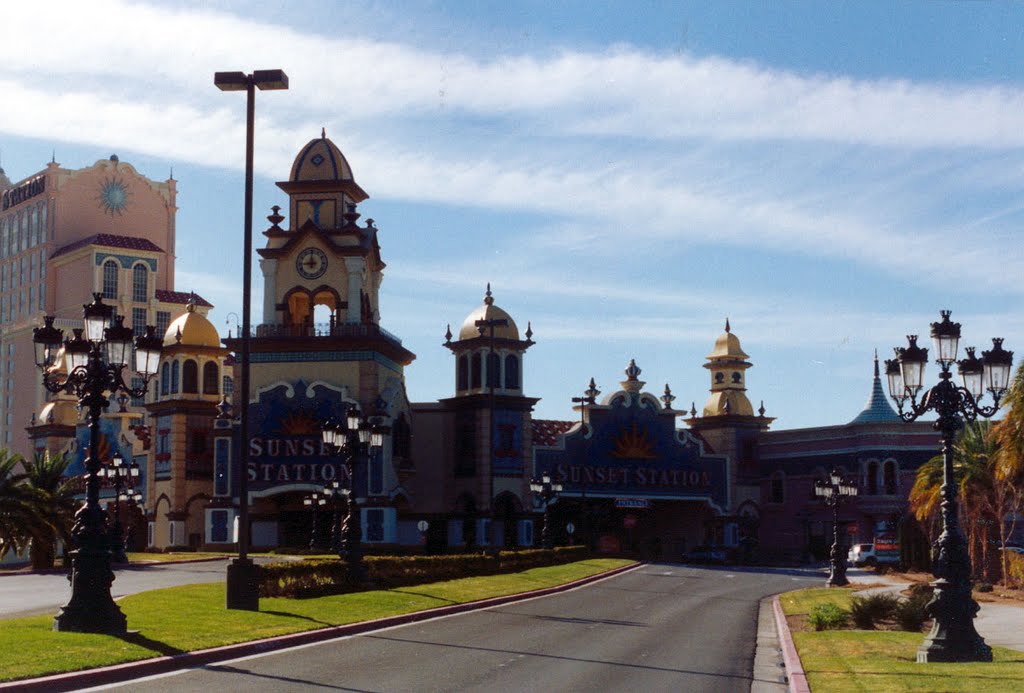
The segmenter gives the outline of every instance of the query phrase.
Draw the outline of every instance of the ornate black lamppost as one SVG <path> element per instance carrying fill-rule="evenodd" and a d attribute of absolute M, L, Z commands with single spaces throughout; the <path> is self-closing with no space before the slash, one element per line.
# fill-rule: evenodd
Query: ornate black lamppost
<path fill-rule="evenodd" d="M 601 392 L 597 387 L 594 377 L 591 377 L 587 388 L 580 397 L 571 397 L 572 403 L 580 405 L 580 434 L 585 434 L 587 408 L 594 405 Z M 589 509 L 586 495 L 587 487 L 584 480 L 581 490 L 581 496 L 579 501 L 581 538 L 589 548 L 591 544 L 591 538 L 589 528 Z"/>
<path fill-rule="evenodd" d="M 120 501 L 129 505 L 129 512 L 128 519 L 125 530 L 127 537 L 124 543 L 126 551 L 133 546 L 132 538 L 132 532 L 133 526 L 132 519 L 135 508 L 139 508 L 143 499 L 143 493 L 136 491 L 134 488 L 131 487 L 121 492 L 118 497 Z M 142 508 L 143 515 L 146 508 Z"/>
<path fill-rule="evenodd" d="M 543 505 L 542 547 L 546 549 L 552 549 L 552 538 L 549 507 L 563 490 L 563 484 L 553 481 L 549 473 L 544 471 L 540 480 L 535 479 L 531 482 L 530 489 L 541 501 Z"/>
<path fill-rule="evenodd" d="M 343 457 L 349 485 L 346 494 L 346 513 L 342 523 L 339 547 L 339 557 L 346 562 L 349 568 L 349 576 L 352 581 L 360 583 L 363 579 L 362 550 L 362 531 L 359 505 L 366 499 L 357 496 L 360 490 L 365 489 L 365 479 L 361 476 L 368 465 L 370 451 L 380 451 L 384 438 L 390 431 L 390 427 L 372 424 L 361 415 L 358 409 L 352 408 L 346 414 L 344 427 L 341 423 L 329 422 L 324 425 L 322 432 L 323 441 Z"/>
<path fill-rule="evenodd" d="M 830 575 L 827 584 L 836 587 L 848 585 L 849 581 L 846 577 L 846 552 L 845 543 L 841 538 L 840 524 L 838 517 L 839 506 L 848 499 L 856 497 L 858 493 L 858 488 L 852 480 L 845 479 L 833 468 L 826 483 L 818 479 L 815 484 L 815 495 L 821 498 L 832 507 L 833 513 L 834 539 L 830 554 Z"/>
<path fill-rule="evenodd" d="M 341 533 L 341 512 L 343 507 L 347 507 L 348 488 L 343 487 L 340 481 L 335 479 L 324 486 L 322 493 L 326 503 L 330 506 L 331 516 L 331 525 L 330 538 L 332 551 L 340 555 L 342 538 Z"/>
<path fill-rule="evenodd" d="M 980 608 L 972 598 L 971 568 L 968 547 L 960 530 L 957 507 L 957 486 L 953 464 L 953 447 L 956 435 L 966 422 L 973 422 L 979 415 L 988 419 L 998 411 L 1000 399 L 1008 388 L 1013 353 L 1003 350 L 1001 338 L 993 338 L 993 348 L 977 358 L 973 347 L 967 348 L 967 358 L 956 361 L 961 324 L 950 322 L 950 311 L 943 309 L 941 322 L 931 323 L 931 335 L 940 371 L 938 384 L 923 392 L 924 372 L 928 359 L 928 350 L 917 346 L 917 335 L 908 335 L 909 347 L 895 349 L 896 358 L 885 362 L 890 393 L 904 421 L 912 421 L 932 410 L 939 416 L 932 426 L 940 432 L 944 464 L 943 484 L 941 488 L 943 530 L 937 542 L 938 557 L 934 571 L 936 578 L 934 595 L 926 610 L 934 619 L 933 628 L 918 651 L 917 662 L 992 661 L 991 649 L 977 632 L 972 621 Z M 953 384 L 951 369 L 955 361 L 964 386 Z M 987 390 L 993 401 L 991 407 L 979 404 Z"/>
<path fill-rule="evenodd" d="M 113 480 L 114 488 L 114 520 L 110 532 L 111 560 L 116 563 L 127 563 L 128 559 L 125 550 L 125 544 L 124 529 L 121 520 L 121 510 L 122 490 L 127 487 L 134 487 L 134 480 L 138 478 L 140 469 L 138 463 L 133 462 L 129 465 L 125 464 L 124 460 L 120 454 L 115 454 L 110 464 L 100 470 L 100 475 Z"/>
<path fill-rule="evenodd" d="M 314 492 L 303 498 L 303 504 L 312 509 L 312 526 L 309 544 L 309 549 L 314 552 L 321 547 L 320 534 L 319 514 L 320 508 L 326 504 L 326 499 L 322 496 L 320 492 Z"/>
<path fill-rule="evenodd" d="M 248 416 L 250 392 L 250 361 L 253 185 L 254 113 L 255 90 L 283 90 L 288 88 L 288 78 L 282 69 L 255 70 L 251 75 L 241 72 L 215 72 L 214 84 L 223 91 L 245 91 L 247 95 L 246 124 L 243 259 L 243 283 L 240 364 L 240 386 L 236 401 L 240 402 L 239 455 L 236 474 L 239 481 L 239 556 L 227 567 L 226 590 L 226 605 L 228 609 L 259 610 L 258 568 L 248 557 L 249 538 L 248 513 L 248 461 L 249 435 Z"/>
<path fill-rule="evenodd" d="M 55 618 L 54 630 L 65 631 L 123 634 L 127 631 L 126 618 L 111 598 L 110 589 L 114 576 L 111 566 L 110 542 L 104 513 L 99 504 L 100 476 L 103 465 L 99 450 L 101 413 L 110 403 L 106 393 L 123 391 L 136 398 L 144 397 L 149 380 L 157 372 L 162 344 L 153 326 L 146 326 L 145 333 L 134 339 L 136 372 L 143 378 L 143 385 L 136 389 L 127 384 L 124 375 L 132 360 L 133 329 L 123 326 L 123 316 L 113 317 L 113 307 L 103 303 L 101 294 L 96 293 L 93 302 L 83 307 L 84 328 L 73 328 L 73 339 L 63 340 L 63 330 L 54 327 L 54 316 L 45 316 L 44 327 L 34 329 L 35 362 L 43 373 L 43 385 L 51 392 L 67 391 L 75 394 L 87 418 L 89 429 L 89 451 L 84 463 L 87 473 L 86 504 L 77 512 L 72 534 L 76 548 L 72 551 L 71 598 Z M 66 376 L 62 375 L 56 362 L 57 353 L 64 346 Z"/>

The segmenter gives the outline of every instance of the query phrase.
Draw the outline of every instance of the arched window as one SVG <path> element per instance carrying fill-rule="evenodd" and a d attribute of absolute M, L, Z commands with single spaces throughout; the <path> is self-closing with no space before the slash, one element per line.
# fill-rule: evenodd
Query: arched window
<path fill-rule="evenodd" d="M 466 390 L 469 386 L 469 360 L 467 355 L 463 353 L 458 359 L 457 386 L 457 390 Z"/>
<path fill-rule="evenodd" d="M 724 382 L 725 377 L 723 373 L 719 372 L 715 374 L 715 383 L 720 384 Z"/>
<path fill-rule="evenodd" d="M 879 471 L 879 466 L 877 461 L 870 461 L 867 466 L 867 493 L 870 495 L 874 495 L 878 494 L 879 487 L 878 483 Z"/>
<path fill-rule="evenodd" d="M 885 462 L 883 469 L 883 483 L 886 495 L 895 495 L 898 490 L 897 466 L 895 460 L 889 460 Z"/>
<path fill-rule="evenodd" d="M 496 353 L 489 351 L 487 361 L 487 386 L 496 388 L 501 386 L 500 369 L 501 357 Z"/>
<path fill-rule="evenodd" d="M 475 389 L 481 387 L 482 377 L 482 357 L 480 353 L 476 351 L 471 358 L 471 388 Z"/>
<path fill-rule="evenodd" d="M 145 264 L 139 263 L 134 266 L 133 271 L 133 301 L 138 302 L 146 302 L 148 299 L 148 269 Z"/>
<path fill-rule="evenodd" d="M 393 444 L 392 451 L 393 457 L 409 459 L 411 448 L 411 435 L 410 428 L 404 413 L 398 416 L 394 423 L 392 435 Z"/>
<path fill-rule="evenodd" d="M 223 396 L 230 398 L 233 394 L 233 378 L 229 375 L 224 375 L 222 384 Z"/>
<path fill-rule="evenodd" d="M 119 266 L 114 260 L 106 260 L 103 265 L 103 284 L 102 288 L 103 294 L 103 298 L 114 299 L 118 298 L 118 276 Z"/>
<path fill-rule="evenodd" d="M 220 377 L 219 370 L 217 363 L 213 361 L 208 361 L 203 368 L 203 394 L 210 394 L 214 395 L 218 394 L 218 389 Z"/>
<path fill-rule="evenodd" d="M 184 361 L 182 369 L 182 393 L 198 394 L 198 364 L 192 359 Z"/>
<path fill-rule="evenodd" d="M 519 378 L 519 363 L 518 356 L 514 354 L 508 354 L 505 359 L 505 372 L 504 377 L 506 389 L 515 389 L 520 387 Z"/>
<path fill-rule="evenodd" d="M 174 361 L 172 364 L 171 373 L 171 393 L 173 394 L 179 392 L 180 365 L 178 361 Z"/>
<path fill-rule="evenodd" d="M 165 397 L 170 391 L 170 364 L 167 362 L 163 362 L 161 369 L 160 394 Z"/>

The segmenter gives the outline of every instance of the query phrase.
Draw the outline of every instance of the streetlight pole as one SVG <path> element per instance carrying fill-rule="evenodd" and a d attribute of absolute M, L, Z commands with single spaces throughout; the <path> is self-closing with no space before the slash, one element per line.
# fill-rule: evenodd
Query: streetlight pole
<path fill-rule="evenodd" d="M 585 433 L 587 407 L 594 405 L 601 392 L 597 387 L 594 377 L 591 377 L 588 387 L 583 393 L 581 397 L 571 397 L 572 403 L 580 405 L 580 433 L 582 437 Z M 580 511 L 581 527 L 581 539 L 585 541 L 588 548 L 590 548 L 589 513 L 586 496 L 587 485 L 584 479 L 581 488 Z"/>
<path fill-rule="evenodd" d="M 339 558 L 345 561 L 348 566 L 349 579 L 356 583 L 362 583 L 364 575 L 361 540 L 362 532 L 359 503 L 364 499 L 357 497 L 359 487 L 357 476 L 361 468 L 368 467 L 370 452 L 380 450 L 383 445 L 383 439 L 390 431 L 390 427 L 372 424 L 360 414 L 358 409 L 352 408 L 346 414 L 344 427 L 341 423 L 327 422 L 322 429 L 322 440 L 343 456 L 349 483 L 347 491 L 339 491 L 346 494 L 346 513 L 342 523 L 339 547 Z"/>
<path fill-rule="evenodd" d="M 239 556 L 227 567 L 227 608 L 257 611 L 259 607 L 258 569 L 248 556 L 249 542 L 248 509 L 248 470 L 250 370 L 252 243 L 253 171 L 255 89 L 268 90 L 283 90 L 288 88 L 288 78 L 282 69 L 255 70 L 251 75 L 241 72 L 216 72 L 214 78 L 215 85 L 223 91 L 245 91 L 247 95 L 246 128 L 243 261 L 243 286 L 240 367 L 240 417 L 237 473 L 239 481 L 239 499 L 238 534 Z"/>
<path fill-rule="evenodd" d="M 310 551 L 315 551 L 321 547 L 320 537 L 319 512 L 321 506 L 326 504 L 326 499 L 321 496 L 320 492 L 314 492 L 303 498 L 303 504 L 312 509 L 312 525 L 309 544 Z"/>
<path fill-rule="evenodd" d="M 932 426 L 940 432 L 943 456 L 942 514 L 943 530 L 936 544 L 939 553 L 935 571 L 934 595 L 926 610 L 934 619 L 934 626 L 917 652 L 917 662 L 992 661 L 992 651 L 975 629 L 973 621 L 980 608 L 972 598 L 971 567 L 968 548 L 959 526 L 953 448 L 956 436 L 966 422 L 974 422 L 978 416 L 989 418 L 998 411 L 1000 399 L 1008 388 L 1013 353 L 1002 349 L 1002 338 L 993 338 L 993 348 L 978 359 L 972 346 L 966 349 L 968 358 L 956 360 L 961 325 L 950 321 L 950 311 L 943 309 L 941 322 L 931 323 L 931 334 L 937 362 L 940 366 L 939 383 L 922 393 L 925 367 L 928 360 L 928 350 L 917 346 L 917 335 L 908 335 L 908 347 L 895 349 L 896 358 L 885 362 L 890 393 L 903 419 L 910 423 L 931 410 L 939 416 Z M 953 384 L 951 368 L 955 361 L 963 381 L 963 387 Z M 987 390 L 994 403 L 988 407 L 979 403 Z"/>
<path fill-rule="evenodd" d="M 101 294 L 95 293 L 93 303 L 83 306 L 83 328 L 73 328 L 73 339 L 63 340 L 63 330 L 54 327 L 54 316 L 44 316 L 44 326 L 33 331 L 36 365 L 42 370 L 44 387 L 51 392 L 70 391 L 78 397 L 80 407 L 86 414 L 89 430 L 89 451 L 84 463 L 87 471 L 86 502 L 78 511 L 72 533 L 76 549 L 72 551 L 71 598 L 55 618 L 53 630 L 110 634 L 127 633 L 126 618 L 112 599 L 110 589 L 115 576 L 111 568 L 111 547 L 104 514 L 99 503 L 100 479 L 104 464 L 100 454 L 100 416 L 110 402 L 105 393 L 123 391 L 135 398 L 144 397 L 150 379 L 157 373 L 163 339 L 156 336 L 154 326 L 146 326 L 145 333 L 135 338 L 135 369 L 144 383 L 137 389 L 125 383 L 124 371 L 132 361 L 133 329 L 123 326 L 123 316 L 113 317 L 113 307 L 103 303 Z M 63 346 L 66 374 L 62 375 L 55 358 Z"/>
<path fill-rule="evenodd" d="M 815 484 L 815 495 L 824 500 L 826 504 L 832 507 L 833 519 L 834 539 L 830 554 L 830 575 L 827 584 L 831 587 L 840 587 L 849 584 L 846 574 L 846 554 L 845 543 L 841 538 L 840 526 L 838 514 L 839 507 L 844 501 L 858 496 L 858 488 L 852 480 L 844 479 L 837 470 L 833 468 L 826 483 L 818 479 Z"/>
<path fill-rule="evenodd" d="M 110 465 L 101 470 L 101 475 L 114 480 L 114 520 L 110 532 L 111 560 L 116 563 L 127 563 L 128 559 L 125 550 L 124 528 L 121 519 L 121 510 L 122 490 L 125 486 L 124 480 L 129 479 L 129 484 L 133 486 L 133 480 L 139 476 L 139 465 L 134 462 L 130 465 L 126 465 L 120 454 L 115 454 Z"/>
<path fill-rule="evenodd" d="M 542 549 L 552 549 L 553 541 L 550 525 L 550 506 L 563 490 L 563 484 L 553 481 L 549 473 L 544 471 L 541 479 L 535 479 L 531 482 L 530 489 L 540 498 L 544 508 L 543 512 Z"/>

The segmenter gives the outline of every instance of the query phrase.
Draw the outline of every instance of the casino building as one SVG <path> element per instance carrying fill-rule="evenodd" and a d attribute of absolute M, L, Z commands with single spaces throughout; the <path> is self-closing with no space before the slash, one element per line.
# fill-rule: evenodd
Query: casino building
<path fill-rule="evenodd" d="M 755 411 L 747 394 L 747 371 L 754 366 L 728 322 L 702 365 L 711 379 L 704 408 L 676 409 L 669 386 L 657 395 L 647 391 L 638 364 L 631 360 L 618 387 L 603 396 L 594 380 L 565 421 L 533 420 L 534 399 L 524 387 L 535 333 L 499 307 L 489 285 L 480 304 L 446 330 L 443 344 L 452 354 L 452 396 L 433 402 L 413 402 L 406 391 L 404 373 L 416 357 L 384 326 L 379 296 L 386 269 L 376 224 L 357 210 L 368 199 L 341 150 L 323 132 L 299 150 L 287 179 L 277 183 L 285 198 L 272 208 L 260 257 L 265 302 L 251 342 L 251 401 L 231 400 L 238 338 L 221 339 L 204 314 L 209 307 L 200 297 L 173 292 L 174 180 L 154 184 L 114 158 L 78 172 L 63 172 L 56 165 L 7 189 L 21 190 L 0 219 L 4 253 L 18 247 L 5 272 L 46 264 L 50 281 L 28 301 L 48 296 L 34 311 L 15 311 L 17 329 L 4 323 L 3 346 L 21 340 L 11 351 L 30 360 L 30 328 L 44 312 L 55 312 L 71 327 L 84 293 L 103 290 L 136 325 L 155 316 L 165 333 L 161 372 L 145 402 L 128 403 L 104 417 L 104 452 L 139 461 L 143 474 L 145 524 L 139 516 L 136 541 L 160 548 L 179 546 L 230 548 L 237 539 L 240 473 L 246 474 L 252 546 L 308 546 L 317 516 L 305 500 L 334 482 L 355 488 L 364 540 L 370 550 L 443 551 L 459 547 L 532 546 L 540 536 L 542 508 L 530 490 L 530 480 L 548 473 L 565 487 L 551 510 L 553 534 L 559 542 L 583 542 L 605 552 L 629 551 L 672 559 L 703 543 L 729 547 L 739 556 L 793 559 L 822 554 L 831 516 L 812 495 L 813 481 L 835 466 L 858 478 L 866 492 L 843 512 L 852 537 L 867 541 L 880 526 L 901 521 L 914 470 L 938 448 L 929 425 L 902 423 L 884 400 L 876 371 L 867 408 L 847 425 L 773 432 L 763 404 Z M 36 393 L 29 435 L 33 449 L 70 449 L 81 459 L 85 432 L 67 396 L 47 402 Z M 367 454 L 350 480 L 341 456 L 322 442 L 321 427 L 355 409 L 369 422 L 389 427 L 382 447 Z M 97 208 L 73 225 L 65 201 Z M 239 440 L 239 407 L 248 406 L 250 440 Z M 3 293 L 8 313 L 15 299 Z"/>

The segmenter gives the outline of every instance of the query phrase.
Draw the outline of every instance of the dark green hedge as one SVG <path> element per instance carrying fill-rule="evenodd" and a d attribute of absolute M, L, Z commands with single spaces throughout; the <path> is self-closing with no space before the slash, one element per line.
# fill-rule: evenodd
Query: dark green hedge
<path fill-rule="evenodd" d="M 316 559 L 268 564 L 260 569 L 260 597 L 287 597 L 306 598 L 349 592 L 370 587 L 383 589 L 470 577 L 522 571 L 532 568 L 583 560 L 589 556 L 586 546 L 573 547 L 560 547 L 552 550 L 536 549 L 517 551 L 505 551 L 489 554 L 482 553 L 432 556 L 369 556 L 364 559 L 366 583 L 361 585 L 350 582 L 346 563 L 335 559 Z"/>

